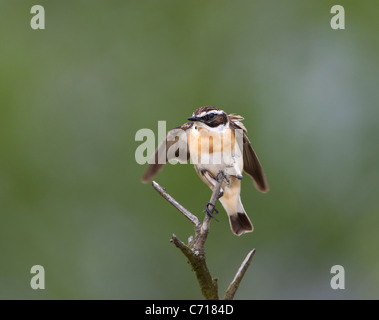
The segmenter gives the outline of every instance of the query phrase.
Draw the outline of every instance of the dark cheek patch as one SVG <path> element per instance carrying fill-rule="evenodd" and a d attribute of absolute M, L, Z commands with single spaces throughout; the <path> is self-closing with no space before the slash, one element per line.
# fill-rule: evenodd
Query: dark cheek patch
<path fill-rule="evenodd" d="M 207 123 L 208 126 L 214 128 L 212 127 L 217 127 L 220 123 L 215 121 L 212 121 Z"/>
<path fill-rule="evenodd" d="M 225 124 L 227 121 L 227 120 L 226 116 L 222 115 L 216 115 L 214 118 L 206 123 L 208 126 L 213 128 L 216 127 L 221 124 Z"/>

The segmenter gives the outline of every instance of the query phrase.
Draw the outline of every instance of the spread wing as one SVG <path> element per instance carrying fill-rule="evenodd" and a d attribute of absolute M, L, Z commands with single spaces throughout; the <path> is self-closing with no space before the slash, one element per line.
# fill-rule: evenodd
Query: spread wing
<path fill-rule="evenodd" d="M 187 162 L 190 156 L 189 155 L 187 135 L 187 130 L 191 128 L 194 123 L 190 122 L 178 127 L 173 129 L 168 132 L 166 137 L 160 144 L 156 150 L 154 154 L 150 160 L 147 168 L 142 178 L 142 182 L 146 183 L 154 177 L 158 172 L 162 170 L 165 164 L 169 161 L 176 160 L 180 162 Z"/>
<path fill-rule="evenodd" d="M 269 188 L 264 172 L 257 156 L 255 152 L 252 147 L 252 146 L 245 133 L 244 132 L 243 141 L 243 153 L 244 171 L 249 174 L 252 178 L 255 186 L 258 190 L 265 193 L 268 192 Z"/>
<path fill-rule="evenodd" d="M 266 193 L 269 189 L 269 188 L 263 169 L 255 152 L 246 134 L 246 129 L 240 121 L 244 119 L 240 116 L 236 115 L 228 115 L 230 120 L 231 128 L 236 129 L 243 129 L 243 137 L 242 142 L 244 171 L 252 177 L 255 186 L 260 192 Z"/>

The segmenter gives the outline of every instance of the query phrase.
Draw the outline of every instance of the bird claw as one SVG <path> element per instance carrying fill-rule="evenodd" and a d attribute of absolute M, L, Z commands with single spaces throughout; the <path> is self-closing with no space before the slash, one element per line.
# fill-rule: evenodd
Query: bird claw
<path fill-rule="evenodd" d="M 222 171 L 218 171 L 220 172 L 216 175 L 216 181 L 220 181 L 219 180 L 221 176 L 221 183 L 224 180 L 226 180 L 227 184 L 230 185 L 230 181 L 226 174 Z"/>
<path fill-rule="evenodd" d="M 208 202 L 206 206 L 205 205 L 205 210 L 206 214 L 217 221 L 218 221 L 214 216 L 212 213 L 213 211 L 217 214 L 218 214 L 218 210 L 216 209 L 215 205 L 209 202 Z M 213 208 L 214 209 L 209 209 L 209 206 L 212 206 Z"/>

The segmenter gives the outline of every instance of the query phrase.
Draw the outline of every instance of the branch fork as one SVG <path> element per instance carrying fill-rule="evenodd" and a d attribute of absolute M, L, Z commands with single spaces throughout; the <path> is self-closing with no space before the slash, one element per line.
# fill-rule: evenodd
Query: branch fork
<path fill-rule="evenodd" d="M 204 246 L 208 235 L 213 212 L 220 193 L 222 182 L 225 179 L 221 171 L 216 178 L 216 184 L 209 203 L 210 207 L 202 222 L 194 215 L 179 203 L 162 187 L 158 183 L 154 181 L 152 183 L 153 188 L 164 198 L 179 211 L 194 225 L 195 233 L 195 238 L 191 235 L 188 239 L 187 245 L 179 239 L 175 234 L 172 235 L 171 242 L 184 254 L 196 275 L 202 293 L 205 299 L 210 300 L 219 300 L 217 278 L 212 277 L 207 266 Z M 232 300 L 252 260 L 255 250 L 254 248 L 247 255 L 237 272 L 234 278 L 228 287 L 223 298 L 225 300 Z"/>

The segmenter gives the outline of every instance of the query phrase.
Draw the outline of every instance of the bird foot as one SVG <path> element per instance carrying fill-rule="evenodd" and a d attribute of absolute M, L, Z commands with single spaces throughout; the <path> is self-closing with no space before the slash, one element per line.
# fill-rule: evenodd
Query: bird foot
<path fill-rule="evenodd" d="M 218 210 L 216 209 L 215 205 L 209 202 L 208 202 L 206 206 L 205 205 L 205 210 L 206 214 L 217 221 L 218 221 L 214 216 L 212 213 L 213 213 L 213 211 L 217 214 L 218 214 Z M 210 209 L 209 206 L 214 207 Z"/>
<path fill-rule="evenodd" d="M 220 178 L 222 182 L 224 180 L 226 181 L 228 185 L 230 185 L 230 181 L 226 174 L 222 171 L 218 171 L 220 172 L 216 175 L 216 181 L 220 181 Z"/>

